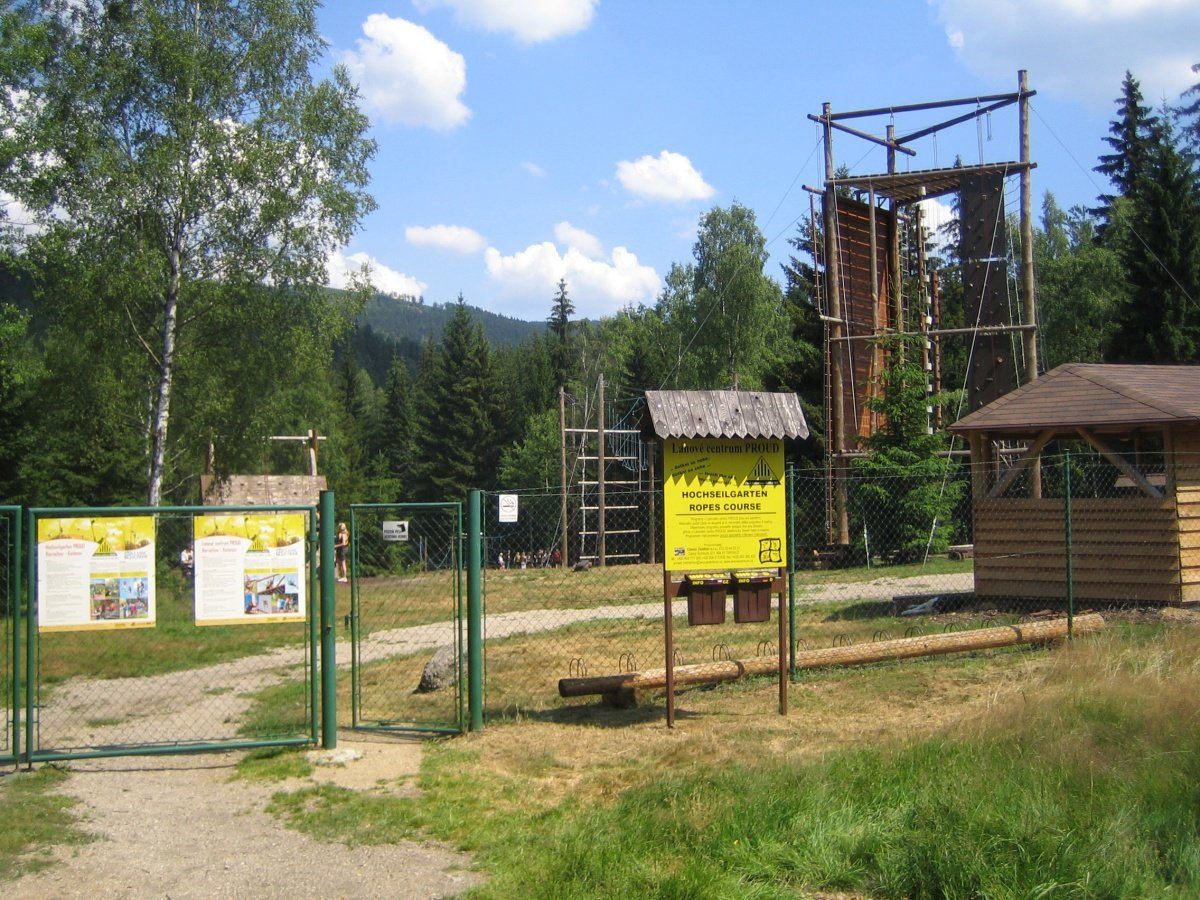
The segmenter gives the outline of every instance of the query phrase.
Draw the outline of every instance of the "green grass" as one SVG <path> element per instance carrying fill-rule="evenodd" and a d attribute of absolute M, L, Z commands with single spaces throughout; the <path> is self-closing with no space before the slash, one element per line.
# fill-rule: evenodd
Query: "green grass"
<path fill-rule="evenodd" d="M 12 880 L 22 874 L 46 868 L 51 862 L 51 849 L 55 846 L 81 844 L 93 839 L 78 828 L 71 811 L 77 801 L 55 793 L 55 788 L 68 776 L 58 768 L 46 766 L 32 773 L 13 773 L 0 780 L 0 819 L 4 823 L 0 830 L 0 881 Z"/>
<path fill-rule="evenodd" d="M 806 677 L 789 719 L 771 715 L 769 682 L 685 693 L 679 698 L 685 718 L 669 733 L 656 713 L 580 710 L 489 729 L 482 735 L 435 744 L 427 750 L 417 798 L 364 797 L 327 786 L 277 798 L 272 808 L 292 825 L 323 839 L 372 844 L 423 833 L 473 851 L 491 880 L 472 897 L 797 897 L 813 891 L 848 891 L 871 897 L 1188 897 L 1200 895 L 1200 665 L 1200 634 L 1126 625 L 1061 649 L 900 663 Z M 918 724 L 953 705 L 961 712 L 933 728 Z"/>
<path fill-rule="evenodd" d="M 39 675 L 43 684 L 50 685 L 68 678 L 81 676 L 107 678 L 146 676 L 201 667 L 264 652 L 273 647 L 301 644 L 306 640 L 307 626 L 303 623 L 275 623 L 271 624 L 198 627 L 194 624 L 191 595 L 174 594 L 168 589 L 159 592 L 155 627 L 117 630 L 52 632 L 40 634 L 37 639 Z"/>
<path fill-rule="evenodd" d="M 306 777 L 312 772 L 312 766 L 301 751 L 291 748 L 270 747 L 250 751 L 237 764 L 235 777 L 250 780 L 274 782 Z"/>

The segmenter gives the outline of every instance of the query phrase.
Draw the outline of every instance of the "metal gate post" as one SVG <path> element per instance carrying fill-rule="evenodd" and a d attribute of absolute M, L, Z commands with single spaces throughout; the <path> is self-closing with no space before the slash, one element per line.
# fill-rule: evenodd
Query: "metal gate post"
<path fill-rule="evenodd" d="M 334 558 L 335 514 L 334 492 L 329 490 L 320 491 L 319 539 L 320 543 L 320 623 L 321 669 L 320 697 L 321 713 L 321 742 L 324 749 L 335 749 L 337 744 L 335 600 L 336 587 Z"/>
<path fill-rule="evenodd" d="M 483 727 L 482 698 L 483 689 L 482 658 L 481 545 L 482 541 L 481 514 L 481 491 L 472 489 L 468 496 L 467 560 L 468 564 L 467 578 L 468 594 L 467 616 L 468 692 L 469 731 L 480 732 Z"/>

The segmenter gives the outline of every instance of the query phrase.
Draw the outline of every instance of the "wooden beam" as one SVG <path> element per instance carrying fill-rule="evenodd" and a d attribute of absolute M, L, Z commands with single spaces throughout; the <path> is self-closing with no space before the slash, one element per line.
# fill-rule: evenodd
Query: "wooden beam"
<path fill-rule="evenodd" d="M 1159 489 L 1148 481 L 1145 476 L 1121 456 L 1111 449 L 1096 435 L 1083 427 L 1077 427 L 1077 432 L 1123 474 L 1136 484 L 1143 493 L 1155 499 L 1162 499 L 1164 495 Z"/>
<path fill-rule="evenodd" d="M 966 652 L 1021 644 L 1049 643 L 1068 636 L 1068 619 L 1059 619 L 959 632 L 954 632 L 797 652 L 795 666 L 800 669 L 866 664 L 884 661 L 958 652 Z M 672 667 L 673 687 L 736 680 L 746 675 L 768 675 L 779 671 L 779 656 L 764 656 L 746 660 L 731 660 Z M 564 698 L 600 694 L 618 694 L 623 691 L 661 688 L 668 685 L 668 669 L 659 669 L 636 673 L 559 679 L 559 695 Z M 1101 615 L 1092 613 L 1074 617 L 1071 632 L 1075 634 L 1099 633 L 1105 623 Z"/>
<path fill-rule="evenodd" d="M 1034 442 L 1028 447 L 1023 455 L 1011 465 L 1009 469 L 999 478 L 988 494 L 986 499 L 995 499 L 1002 495 L 1028 465 L 1039 457 L 1040 452 L 1054 437 L 1054 430 L 1047 430 L 1042 432 Z"/>

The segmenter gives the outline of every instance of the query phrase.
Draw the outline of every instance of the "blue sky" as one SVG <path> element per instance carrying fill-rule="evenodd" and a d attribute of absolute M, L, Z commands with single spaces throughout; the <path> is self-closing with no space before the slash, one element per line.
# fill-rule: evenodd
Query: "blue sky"
<path fill-rule="evenodd" d="M 547 318 L 559 279 L 565 279 L 578 316 L 596 318 L 655 300 L 670 264 L 690 262 L 699 217 L 716 205 L 742 204 L 754 210 L 772 256 L 767 273 L 778 280 L 799 220 L 810 212 L 809 186 L 820 187 L 824 171 L 820 131 L 808 118 L 828 102 L 835 112 L 1016 91 L 1019 69 L 1030 72 L 1035 205 L 1051 190 L 1062 207 L 1091 202 L 1109 187 L 1093 172 L 1126 68 L 1140 80 L 1147 103 L 1158 106 L 1200 79 L 1189 67 L 1200 62 L 1200 0 L 661 0 L 327 0 L 319 24 L 330 45 L 327 62 L 344 64 L 357 83 L 378 145 L 370 187 L 379 204 L 350 245 L 329 264 L 334 284 L 365 263 L 378 290 L 449 303 L 461 293 L 469 304 L 530 321 Z M 900 159 L 901 169 L 1015 160 L 1019 153 L 1015 107 L 913 144 L 917 157 Z M 837 135 L 834 161 L 859 174 L 887 171 L 884 152 L 859 138 Z M 901 134 L 950 118 L 947 111 L 857 121 L 855 126 L 882 135 L 890 120 Z"/>

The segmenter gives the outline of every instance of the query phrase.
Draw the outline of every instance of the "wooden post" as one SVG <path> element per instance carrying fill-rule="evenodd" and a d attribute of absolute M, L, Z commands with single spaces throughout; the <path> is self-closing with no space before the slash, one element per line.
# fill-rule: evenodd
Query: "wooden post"
<path fill-rule="evenodd" d="M 1026 70 L 1018 70 L 1019 90 L 1019 130 L 1021 162 L 1023 166 L 1020 175 L 1020 207 L 1021 275 L 1024 324 L 1036 325 L 1037 318 L 1036 309 L 1032 209 L 1032 181 L 1029 125 L 1028 76 Z M 1032 329 L 1024 333 L 1025 383 L 1030 383 L 1038 378 L 1037 330 Z M 1042 495 L 1042 482 L 1040 459 L 1030 469 L 1030 497 L 1039 499 Z"/>
<path fill-rule="evenodd" d="M 825 171 L 826 183 L 823 202 L 823 226 L 824 230 L 826 290 L 829 304 L 830 332 L 830 400 L 829 444 L 834 470 L 834 521 L 838 543 L 849 544 L 849 520 L 845 481 L 843 477 L 845 439 L 842 356 L 845 352 L 842 342 L 843 328 L 840 292 L 840 266 L 836 224 L 836 192 L 832 181 L 835 176 L 832 143 L 831 104 L 823 103 L 823 116 Z"/>

